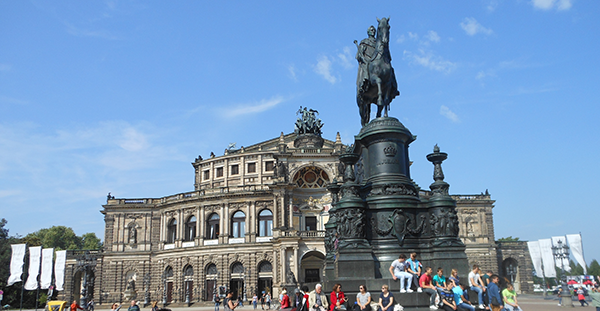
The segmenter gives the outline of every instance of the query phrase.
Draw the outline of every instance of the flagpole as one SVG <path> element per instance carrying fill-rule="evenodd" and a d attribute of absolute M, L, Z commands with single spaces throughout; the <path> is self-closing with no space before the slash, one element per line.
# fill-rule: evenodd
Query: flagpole
<path fill-rule="evenodd" d="M 23 298 L 25 282 L 26 278 L 24 277 L 25 271 L 28 271 L 28 261 L 26 260 L 24 260 L 23 276 L 22 277 L 23 281 L 21 282 L 22 286 L 21 290 L 20 309 L 20 311 L 24 310 L 23 309 Z M 28 253 L 28 248 L 27 250 L 28 243 L 25 243 L 25 255 L 27 255 Z M 24 256 L 24 257 L 25 258 L 27 256 Z"/>

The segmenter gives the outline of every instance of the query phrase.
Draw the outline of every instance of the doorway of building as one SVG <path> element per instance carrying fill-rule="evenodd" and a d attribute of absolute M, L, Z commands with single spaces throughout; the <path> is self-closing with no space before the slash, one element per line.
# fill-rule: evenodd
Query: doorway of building
<path fill-rule="evenodd" d="M 231 279 L 229 289 L 233 291 L 233 294 L 232 299 L 237 301 L 238 297 L 239 297 L 243 298 L 244 286 L 244 280 L 242 279 Z"/>

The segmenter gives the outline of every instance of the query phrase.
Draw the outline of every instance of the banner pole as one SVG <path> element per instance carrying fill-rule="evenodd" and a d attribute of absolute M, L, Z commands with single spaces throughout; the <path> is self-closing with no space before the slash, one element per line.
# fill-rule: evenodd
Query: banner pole
<path fill-rule="evenodd" d="M 24 260 L 23 276 L 22 277 L 23 281 L 21 283 L 22 286 L 21 291 L 20 307 L 20 311 L 22 311 L 23 307 L 23 301 L 24 287 L 26 278 L 24 277 L 25 271 L 28 271 L 28 261 L 26 260 Z M 25 255 L 27 255 L 28 254 L 28 250 L 27 249 L 28 243 L 26 243 L 25 246 Z M 27 256 L 24 256 L 24 257 L 25 258 Z M 27 269 L 25 268 L 26 266 L 27 268 Z"/>

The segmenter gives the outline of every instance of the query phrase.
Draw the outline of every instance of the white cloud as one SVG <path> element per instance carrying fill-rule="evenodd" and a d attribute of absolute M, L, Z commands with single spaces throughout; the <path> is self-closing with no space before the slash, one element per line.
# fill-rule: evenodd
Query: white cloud
<path fill-rule="evenodd" d="M 461 28 L 470 36 L 473 36 L 479 33 L 481 33 L 486 35 L 490 35 L 494 32 L 491 29 L 483 27 L 475 18 L 469 17 L 471 18 L 465 18 L 460 24 Z"/>
<path fill-rule="evenodd" d="M 403 34 L 399 36 L 396 41 L 398 43 L 402 43 L 404 42 L 406 38 L 405 38 L 404 34 Z"/>
<path fill-rule="evenodd" d="M 412 63 L 420 65 L 429 69 L 445 73 L 449 73 L 453 71 L 457 66 L 457 64 L 444 59 L 440 56 L 433 55 L 433 52 L 420 49 L 418 54 L 405 50 L 403 54 L 405 59 Z"/>
<path fill-rule="evenodd" d="M 534 8 L 544 10 L 550 10 L 556 8 L 556 10 L 561 11 L 570 9 L 572 6 L 572 0 L 532 0 L 531 2 L 534 7 Z"/>
<path fill-rule="evenodd" d="M 440 38 L 437 32 L 430 30 L 425 37 L 428 40 L 432 42 L 439 42 L 440 40 Z"/>
<path fill-rule="evenodd" d="M 290 64 L 287 69 L 288 69 L 288 72 L 291 79 L 295 81 L 298 81 L 297 77 L 296 68 L 294 64 Z"/>
<path fill-rule="evenodd" d="M 331 84 L 335 84 L 337 82 L 337 78 L 332 74 L 332 63 L 330 59 L 326 56 L 321 56 L 318 60 L 317 64 L 316 64 L 314 69 L 316 73 L 320 75 Z"/>
<path fill-rule="evenodd" d="M 354 58 L 352 55 L 350 48 L 346 46 L 346 47 L 343 48 L 342 52 L 337 55 L 340 62 L 345 69 L 350 69 L 354 67 Z"/>
<path fill-rule="evenodd" d="M 460 122 L 460 121 L 457 115 L 448 108 L 447 106 L 443 105 L 440 108 L 440 114 L 445 117 L 452 121 L 452 122 L 456 123 Z"/>
<path fill-rule="evenodd" d="M 121 40 L 122 38 L 113 34 L 108 31 L 104 30 L 92 30 L 75 27 L 74 25 L 65 22 L 64 24 L 67 28 L 67 33 L 75 36 L 82 37 L 93 37 L 100 38 L 108 40 Z"/>
<path fill-rule="evenodd" d="M 224 110 L 226 116 L 231 117 L 237 117 L 235 116 L 250 114 L 262 112 L 273 108 L 284 101 L 283 97 L 279 96 L 276 96 L 268 100 L 264 99 L 257 103 L 253 103 L 241 105 L 236 106 L 235 108 L 229 109 Z"/>
<path fill-rule="evenodd" d="M 419 38 L 418 34 L 410 32 L 408 32 L 408 34 L 409 38 L 413 40 L 417 40 Z"/>
<path fill-rule="evenodd" d="M 490 12 L 491 12 L 495 11 L 499 4 L 499 0 L 489 0 L 486 6 L 486 9 Z"/>
<path fill-rule="evenodd" d="M 477 80 L 481 80 L 487 77 L 496 77 L 496 74 L 495 70 L 491 69 L 490 69 L 486 71 L 482 70 L 477 73 L 476 78 Z"/>

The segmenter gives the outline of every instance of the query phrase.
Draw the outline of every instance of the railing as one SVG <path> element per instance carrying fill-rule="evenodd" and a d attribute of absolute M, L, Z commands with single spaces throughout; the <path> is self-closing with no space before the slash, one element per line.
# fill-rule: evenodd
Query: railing
<path fill-rule="evenodd" d="M 320 238 L 325 237 L 325 231 L 318 231 L 314 230 L 312 231 L 295 231 L 291 232 L 287 231 L 282 232 L 282 236 L 285 237 L 296 237 L 309 238 L 313 238 L 315 237 Z"/>
<path fill-rule="evenodd" d="M 233 193 L 237 193 L 261 191 L 269 191 L 269 185 L 244 185 L 246 186 L 225 187 L 206 189 L 178 194 L 156 199 L 150 198 L 121 199 L 108 199 L 107 203 L 108 205 L 131 204 L 144 204 L 163 203 L 186 199 L 190 199 L 205 196 L 209 196 Z"/>

